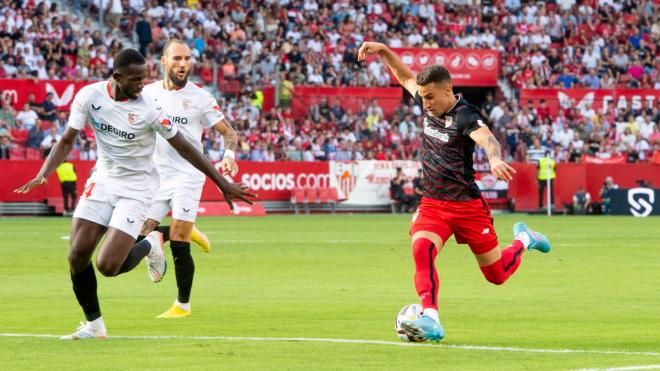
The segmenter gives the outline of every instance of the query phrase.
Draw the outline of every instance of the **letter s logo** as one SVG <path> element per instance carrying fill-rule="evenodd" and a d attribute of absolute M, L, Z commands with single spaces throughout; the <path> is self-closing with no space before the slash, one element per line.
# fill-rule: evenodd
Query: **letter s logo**
<path fill-rule="evenodd" d="M 652 213 L 654 201 L 654 190 L 647 188 L 633 188 L 628 191 L 628 201 L 630 208 L 631 213 L 636 217 L 646 217 Z"/>

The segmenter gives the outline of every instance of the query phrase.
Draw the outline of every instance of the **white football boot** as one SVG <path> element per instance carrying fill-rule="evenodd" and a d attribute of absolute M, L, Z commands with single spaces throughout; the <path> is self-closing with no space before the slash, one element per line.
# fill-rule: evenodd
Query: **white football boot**
<path fill-rule="evenodd" d="M 105 339 L 107 335 L 106 329 L 103 321 L 96 320 L 92 322 L 85 321 L 80 323 L 80 325 L 77 330 L 73 334 L 60 337 L 60 340 L 73 340 L 96 339 Z"/>
<path fill-rule="evenodd" d="M 149 240 L 151 244 L 151 249 L 149 253 L 145 258 L 147 262 L 148 273 L 151 280 L 156 283 L 162 280 L 167 270 L 167 262 L 163 252 L 163 236 L 161 232 L 153 231 L 147 235 L 145 239 Z"/>

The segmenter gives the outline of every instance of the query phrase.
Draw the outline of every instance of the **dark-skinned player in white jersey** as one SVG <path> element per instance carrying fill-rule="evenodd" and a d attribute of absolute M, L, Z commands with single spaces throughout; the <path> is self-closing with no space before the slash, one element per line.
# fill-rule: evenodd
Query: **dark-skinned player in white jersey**
<path fill-rule="evenodd" d="M 478 109 L 453 92 L 450 73 L 443 66 L 431 65 L 416 75 L 384 43 L 364 42 L 358 53 L 358 61 L 365 61 L 368 55 L 376 54 L 384 59 L 399 82 L 415 99 L 422 106 L 424 113 L 424 125 L 422 138 L 423 196 L 419 207 L 414 215 L 410 231 L 415 268 L 415 286 L 424 311 L 418 320 L 402 322 L 402 331 L 413 341 L 440 341 L 446 334 L 439 320 L 437 299 L 439 283 L 434 261 L 438 253 L 451 235 L 455 234 L 457 243 L 466 244 L 470 247 L 485 278 L 493 284 L 501 285 L 516 271 L 526 250 L 534 249 L 546 253 L 550 251 L 550 244 L 546 237 L 520 222 L 513 225 L 514 240 L 507 247 L 500 249 L 494 227 L 489 205 L 483 197 L 474 179 L 473 154 L 475 144 L 485 148 L 493 175 L 507 181 L 512 181 L 515 170 L 502 159 L 500 145 L 487 126 Z"/>
<path fill-rule="evenodd" d="M 252 204 L 250 198 L 255 196 L 243 185 L 228 182 L 200 152 L 177 130 L 177 126 L 169 120 L 163 104 L 155 97 L 142 93 L 147 74 L 146 59 L 135 49 L 124 49 L 114 58 L 112 79 L 87 85 L 79 91 L 73 101 L 67 126 L 61 138 L 55 145 L 36 176 L 14 192 L 22 194 L 45 184 L 47 178 L 72 151 L 78 132 L 89 122 L 97 139 L 99 153 L 94 172 L 87 181 L 85 191 L 74 211 L 68 259 L 73 290 L 87 320 L 72 334 L 63 336 L 61 340 L 104 339 L 107 335 L 98 300 L 96 275 L 91 260 L 96 246 L 100 245 L 96 260 L 96 267 L 103 276 L 113 277 L 134 269 L 146 256 L 149 275 L 154 282 L 160 281 L 166 271 L 166 262 L 162 250 L 163 240 L 161 232 L 153 231 L 144 239 L 136 243 L 136 238 L 146 219 L 146 214 L 160 183 L 153 161 L 156 137 L 160 134 L 185 159 L 210 178 L 221 190 L 225 200 L 233 210 L 233 200 L 241 200 Z"/>

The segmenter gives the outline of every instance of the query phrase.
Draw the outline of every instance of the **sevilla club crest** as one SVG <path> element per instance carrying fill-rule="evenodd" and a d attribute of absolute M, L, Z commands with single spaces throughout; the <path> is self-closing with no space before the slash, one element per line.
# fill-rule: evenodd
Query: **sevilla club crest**
<path fill-rule="evenodd" d="M 138 115 L 134 113 L 128 113 L 128 121 L 130 125 L 134 125 L 137 121 L 138 117 Z"/>

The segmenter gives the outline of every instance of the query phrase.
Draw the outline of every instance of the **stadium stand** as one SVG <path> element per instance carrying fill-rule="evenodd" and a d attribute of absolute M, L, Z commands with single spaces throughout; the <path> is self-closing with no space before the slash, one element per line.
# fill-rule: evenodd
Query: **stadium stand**
<path fill-rule="evenodd" d="M 660 34 L 660 5 L 657 1 L 565 0 L 542 2 L 498 0 L 433 2 L 428 0 L 404 2 L 296 1 L 155 1 L 133 0 L 119 3 L 121 13 L 115 8 L 103 35 L 92 25 L 98 11 L 92 0 L 74 9 L 59 9 L 56 3 L 6 0 L 0 3 L 0 78 L 96 80 L 108 78 L 114 54 L 128 45 L 141 49 L 148 57 L 151 80 L 161 77 L 157 59 L 167 35 L 178 34 L 191 46 L 196 63 L 195 78 L 202 84 L 217 84 L 225 111 L 241 134 L 238 158 L 256 161 L 305 160 L 415 159 L 419 148 L 419 131 L 414 128 L 422 113 L 409 101 L 388 117 L 371 107 L 351 112 L 335 106 L 313 105 L 306 115 L 293 117 L 290 107 L 292 89 L 300 85 L 389 87 L 393 80 L 378 60 L 361 67 L 356 60 L 357 49 L 364 40 L 382 41 L 392 47 L 445 47 L 491 49 L 501 52 L 501 80 L 496 95 L 480 105 L 510 160 L 523 162 L 535 160 L 529 154 L 537 138 L 542 148 L 549 148 L 558 162 L 580 162 L 588 155 L 604 159 L 622 156 L 629 162 L 648 161 L 660 147 L 660 104 L 632 109 L 595 110 L 572 101 L 556 116 L 550 116 L 545 106 L 521 100 L 521 91 L 532 88 L 620 88 L 660 89 L 658 61 Z M 44 102 L 33 102 L 24 115 L 3 101 L 0 110 L 1 155 L 36 158 L 33 149 L 38 148 L 53 124 L 62 132 L 66 117 L 44 117 Z M 279 85 L 280 106 L 266 112 L 256 97 L 264 86 Z M 79 138 L 77 155 L 81 158 L 96 159 L 94 138 L 87 132 Z M 213 133 L 205 134 L 205 150 L 209 152 L 215 141 L 222 152 L 221 139 Z"/>

